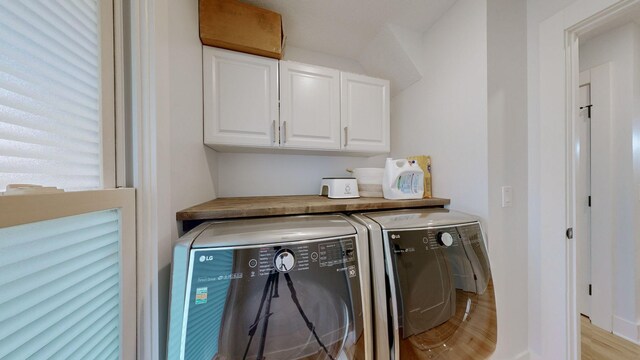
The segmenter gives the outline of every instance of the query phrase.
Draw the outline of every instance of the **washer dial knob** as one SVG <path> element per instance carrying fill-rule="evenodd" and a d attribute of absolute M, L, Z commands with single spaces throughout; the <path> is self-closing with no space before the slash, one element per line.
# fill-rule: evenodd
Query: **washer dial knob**
<path fill-rule="evenodd" d="M 295 265 L 295 255 L 291 250 L 287 249 L 282 249 L 277 252 L 274 258 L 274 265 L 275 269 L 279 272 L 288 272 L 292 270 Z"/>
<path fill-rule="evenodd" d="M 446 232 L 438 232 L 437 235 L 437 239 L 438 243 L 442 246 L 448 247 L 452 245 L 454 240 L 452 235 L 450 233 Z"/>

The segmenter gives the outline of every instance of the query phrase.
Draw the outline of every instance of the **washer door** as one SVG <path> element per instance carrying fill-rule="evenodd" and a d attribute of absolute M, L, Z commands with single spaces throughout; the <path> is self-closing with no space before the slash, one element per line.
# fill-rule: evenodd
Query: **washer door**
<path fill-rule="evenodd" d="M 496 348 L 497 330 L 495 300 L 489 264 L 480 228 L 478 223 L 454 227 L 442 227 L 417 230 L 389 230 L 385 232 L 387 266 L 392 295 L 390 307 L 394 323 L 392 353 L 401 360 L 418 359 L 450 359 L 469 358 L 472 353 L 474 359 L 488 358 Z"/>
<path fill-rule="evenodd" d="M 183 358 L 191 360 L 206 359 L 234 360 L 247 359 L 276 359 L 289 360 L 298 359 L 331 360 L 364 359 L 364 342 L 361 295 L 355 237 L 303 242 L 257 247 L 229 249 L 192 249 L 187 293 L 189 299 L 185 310 L 186 324 L 183 333 Z"/>

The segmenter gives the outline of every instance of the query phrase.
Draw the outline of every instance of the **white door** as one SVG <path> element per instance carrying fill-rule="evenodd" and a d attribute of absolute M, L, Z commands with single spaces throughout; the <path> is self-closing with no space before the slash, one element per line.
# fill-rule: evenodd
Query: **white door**
<path fill-rule="evenodd" d="M 278 116 L 278 60 L 234 52 L 211 47 L 203 46 L 203 79 L 204 101 L 204 143 L 214 148 L 218 145 L 227 146 L 237 145 L 267 147 L 278 146 L 278 134 L 277 130 Z"/>
<path fill-rule="evenodd" d="M 350 73 L 341 73 L 341 121 L 343 133 L 342 149 L 350 151 L 369 152 L 390 152 L 390 144 L 389 81 Z"/>
<path fill-rule="evenodd" d="M 611 157 L 611 124 L 612 120 L 610 63 L 607 63 L 581 73 L 578 103 L 582 109 L 576 122 L 575 134 L 576 140 L 575 152 L 576 176 L 575 182 L 576 220 L 576 299 L 579 312 L 590 317 L 592 324 L 608 331 L 612 331 L 613 311 L 613 207 Z"/>
<path fill-rule="evenodd" d="M 613 323 L 613 316 L 614 268 L 613 264 L 614 234 L 614 174 L 612 166 L 612 123 L 613 119 L 611 75 L 612 71 L 611 62 L 590 69 L 590 101 L 593 106 L 591 110 L 591 137 L 590 186 L 592 199 L 590 228 L 591 232 L 591 278 L 592 290 L 590 314 L 591 323 L 607 331 L 612 331 Z"/>
<path fill-rule="evenodd" d="M 577 275 L 577 299 L 579 313 L 590 317 L 591 311 L 591 208 L 591 151 L 590 84 L 585 84 L 579 87 L 579 96 L 580 116 L 576 124 L 576 134 L 578 145 L 576 149 L 577 158 L 576 185 L 576 231 L 578 235 L 576 239 L 577 253 L 576 257 Z"/>
<path fill-rule="evenodd" d="M 340 150 L 340 83 L 338 70 L 287 61 L 280 61 L 280 106 L 281 146 L 289 148 L 299 148 L 329 150 Z"/>

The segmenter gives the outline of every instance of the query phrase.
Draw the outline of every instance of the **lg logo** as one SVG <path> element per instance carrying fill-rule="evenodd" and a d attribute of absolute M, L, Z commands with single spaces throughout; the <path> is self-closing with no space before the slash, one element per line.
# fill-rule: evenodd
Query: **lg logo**
<path fill-rule="evenodd" d="M 209 261 L 213 260 L 213 256 L 211 255 L 207 256 L 203 255 L 199 257 L 199 261 L 202 262 Z"/>

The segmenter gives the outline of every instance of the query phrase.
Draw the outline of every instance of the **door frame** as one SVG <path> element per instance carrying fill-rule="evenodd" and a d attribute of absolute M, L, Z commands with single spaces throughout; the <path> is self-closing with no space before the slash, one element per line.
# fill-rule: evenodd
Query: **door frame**
<path fill-rule="evenodd" d="M 579 119 L 578 93 L 580 84 L 579 55 L 579 37 L 589 31 L 606 23 L 616 16 L 633 6 L 640 4 L 640 0 L 622 0 L 610 6 L 603 10 L 594 12 L 588 17 L 576 23 L 565 30 L 565 69 L 566 83 L 565 90 L 566 154 L 566 197 L 565 201 L 566 207 L 566 220 L 567 228 L 574 228 L 576 223 L 576 203 L 575 199 L 576 177 L 576 153 L 574 152 L 578 139 L 575 129 L 576 123 Z M 580 234 L 575 234 L 576 236 L 573 241 L 567 241 L 566 263 L 567 285 L 567 310 L 569 351 L 568 358 L 574 360 L 580 359 L 580 318 L 577 306 L 576 289 L 577 278 L 576 257 L 576 243 L 580 238 Z"/>
<path fill-rule="evenodd" d="M 529 80 L 531 84 L 529 96 L 529 181 L 534 185 L 529 197 L 532 204 L 529 217 L 530 227 L 530 322 L 529 333 L 532 358 L 553 358 L 575 360 L 580 359 L 580 327 L 576 297 L 576 246 L 567 230 L 575 226 L 575 165 L 573 149 L 575 142 L 574 122 L 578 114 L 577 97 L 579 83 L 578 38 L 633 6 L 639 4 L 640 0 L 575 0 L 572 4 L 545 19 L 533 24 L 529 33 L 534 42 L 530 48 L 534 55 L 529 58 Z"/>

